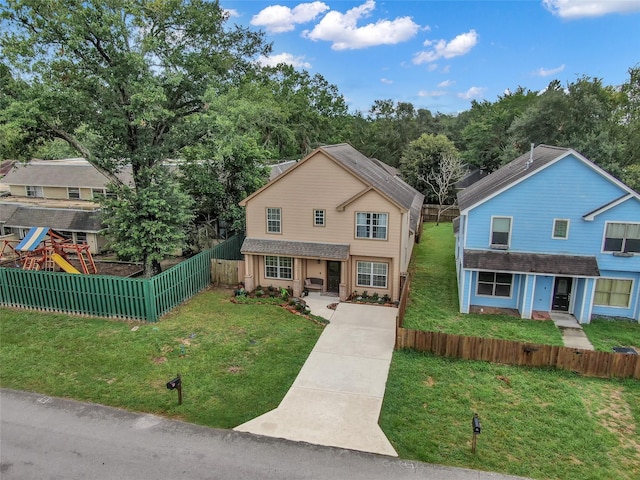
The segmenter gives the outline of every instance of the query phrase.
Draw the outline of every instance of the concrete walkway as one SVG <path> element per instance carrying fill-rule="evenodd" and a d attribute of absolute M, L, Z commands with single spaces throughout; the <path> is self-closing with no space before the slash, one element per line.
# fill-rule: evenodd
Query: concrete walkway
<path fill-rule="evenodd" d="M 560 312 L 550 312 L 551 318 L 562 333 L 565 347 L 588 350 L 594 350 L 593 346 L 588 339 L 581 326 L 573 315 Z"/>
<path fill-rule="evenodd" d="M 313 313 L 329 319 L 330 323 L 324 330 L 289 391 L 276 409 L 238 426 L 234 430 L 272 437 L 393 456 L 398 455 L 378 425 L 388 372 L 395 341 L 395 321 L 397 309 L 389 307 L 340 303 L 335 310 L 326 309 L 326 304 L 338 302 L 337 297 L 323 297 L 317 293 L 305 298 Z"/>

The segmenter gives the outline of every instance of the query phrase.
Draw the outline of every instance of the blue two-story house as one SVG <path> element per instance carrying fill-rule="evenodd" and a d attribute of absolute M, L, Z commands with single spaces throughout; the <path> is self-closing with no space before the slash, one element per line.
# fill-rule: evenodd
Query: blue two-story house
<path fill-rule="evenodd" d="M 486 307 L 516 309 L 522 318 L 532 318 L 535 312 L 563 311 L 574 315 L 580 323 L 589 323 L 593 316 L 610 316 L 640 320 L 640 195 L 573 149 L 540 145 L 459 193 L 460 216 L 454 223 L 456 238 L 456 262 L 460 311 L 466 313 Z"/>

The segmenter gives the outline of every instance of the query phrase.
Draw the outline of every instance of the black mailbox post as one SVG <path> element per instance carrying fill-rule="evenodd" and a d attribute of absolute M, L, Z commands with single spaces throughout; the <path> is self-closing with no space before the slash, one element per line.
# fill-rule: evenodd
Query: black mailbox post
<path fill-rule="evenodd" d="M 473 437 L 472 440 L 472 453 L 474 453 L 475 455 L 476 449 L 476 439 L 477 435 L 481 434 L 481 425 L 478 414 L 474 413 L 472 420 Z"/>
<path fill-rule="evenodd" d="M 178 373 L 176 377 L 168 382 L 166 385 L 168 390 L 172 390 L 176 389 L 178 392 L 178 404 L 181 405 L 182 403 L 182 383 L 180 374 Z"/>

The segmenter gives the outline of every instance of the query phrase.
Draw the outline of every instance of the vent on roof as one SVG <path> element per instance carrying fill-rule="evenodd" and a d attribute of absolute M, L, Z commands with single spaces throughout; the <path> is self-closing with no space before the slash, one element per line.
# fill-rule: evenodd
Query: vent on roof
<path fill-rule="evenodd" d="M 525 164 L 525 169 L 528 169 L 529 167 L 533 162 L 533 152 L 535 145 L 534 143 L 531 143 L 530 153 L 528 161 Z"/>

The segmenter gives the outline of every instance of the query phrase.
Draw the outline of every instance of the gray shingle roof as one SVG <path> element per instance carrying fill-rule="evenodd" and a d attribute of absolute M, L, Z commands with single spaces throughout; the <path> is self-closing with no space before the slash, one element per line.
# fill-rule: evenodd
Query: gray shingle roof
<path fill-rule="evenodd" d="M 389 169 L 380 165 L 379 161 L 370 159 L 347 143 L 320 147 L 321 150 L 334 159 L 366 183 L 372 186 L 409 211 L 412 231 L 417 229 L 420 218 L 421 208 L 425 197 L 398 177 L 390 173 Z"/>
<path fill-rule="evenodd" d="M 13 168 L 2 179 L 2 183 L 9 185 L 39 186 L 50 187 L 104 188 L 111 181 L 90 163 L 83 159 L 69 159 L 67 160 L 56 160 L 46 161 L 38 160 L 27 163 L 16 163 Z M 126 169 L 116 176 L 124 183 L 129 185 L 132 181 L 130 169 Z"/>
<path fill-rule="evenodd" d="M 246 254 L 256 254 L 283 255 L 295 257 L 316 258 L 331 260 L 348 260 L 350 252 L 350 246 L 347 244 L 337 244 L 272 240 L 252 238 L 246 238 L 241 248 L 241 253 Z"/>
<path fill-rule="evenodd" d="M 463 265 L 464 269 L 473 269 L 477 270 L 543 274 L 597 277 L 600 273 L 596 258 L 592 256 L 583 256 L 548 254 L 539 254 L 477 250 L 468 250 L 464 249 Z"/>
<path fill-rule="evenodd" d="M 18 205 L 14 205 L 4 204 L 0 203 L 0 222 L 6 222 L 14 213 L 19 207 Z"/>
<path fill-rule="evenodd" d="M 499 169 L 478 181 L 457 194 L 460 210 L 463 211 L 513 183 L 537 170 L 572 150 L 568 148 L 550 146 L 542 144 L 534 148 L 532 152 L 527 152 Z"/>
<path fill-rule="evenodd" d="M 5 222 L 6 227 L 22 228 L 39 227 L 47 227 L 57 230 L 96 233 L 102 230 L 102 226 L 99 212 L 93 211 L 65 209 L 43 208 L 25 207 L 19 206 Z"/>

